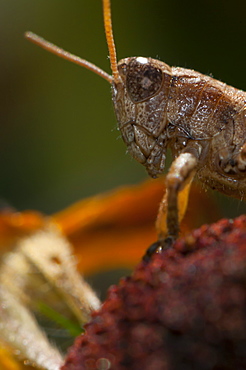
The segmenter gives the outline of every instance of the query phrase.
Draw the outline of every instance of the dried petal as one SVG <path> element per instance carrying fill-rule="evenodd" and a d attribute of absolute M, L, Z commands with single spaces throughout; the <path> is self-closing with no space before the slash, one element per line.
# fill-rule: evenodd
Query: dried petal
<path fill-rule="evenodd" d="M 82 324 L 88 321 L 92 311 L 99 308 L 100 302 L 93 291 L 76 270 L 76 264 L 69 244 L 54 225 L 50 224 L 45 229 L 37 231 L 32 235 L 19 240 L 12 252 L 5 253 L 2 258 L 0 273 L 0 339 L 11 347 L 13 351 L 17 352 L 30 363 L 48 370 L 58 370 L 62 363 L 62 356 L 49 342 L 32 313 L 38 314 L 41 306 L 50 312 L 57 312 L 57 318 L 60 313 L 65 315 L 63 322 L 68 319 L 77 320 Z"/>
<path fill-rule="evenodd" d="M 60 311 L 59 307 L 63 302 L 68 306 L 70 310 L 81 323 L 87 322 L 90 316 L 91 311 L 99 308 L 100 303 L 93 291 L 76 270 L 76 263 L 72 253 L 71 247 L 67 241 L 63 238 L 55 227 L 50 225 L 48 229 L 38 231 L 31 236 L 20 240 L 13 252 L 7 253 L 3 258 L 0 273 L 0 281 L 13 295 L 17 296 L 26 304 L 35 308 L 35 304 L 45 301 L 49 305 Z"/>
<path fill-rule="evenodd" d="M 30 363 L 34 363 L 40 367 L 49 370 L 59 370 L 63 360 L 58 350 L 49 343 L 46 337 L 38 327 L 34 319 L 30 313 L 19 300 L 12 295 L 2 286 L 0 288 L 0 337 L 9 344 L 14 349 L 19 353 L 22 358 L 28 359 Z"/>

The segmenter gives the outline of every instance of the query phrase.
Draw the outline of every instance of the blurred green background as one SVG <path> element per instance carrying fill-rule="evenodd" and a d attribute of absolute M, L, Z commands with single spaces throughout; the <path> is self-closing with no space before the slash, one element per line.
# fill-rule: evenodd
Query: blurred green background
<path fill-rule="evenodd" d="M 18 209 L 35 209 L 48 213 L 55 212 L 84 197 L 125 184 L 134 183 L 147 177 L 145 169 L 125 154 L 126 150 L 117 130 L 111 99 L 109 83 L 89 71 L 54 56 L 26 41 L 23 36 L 25 30 L 30 30 L 71 52 L 87 59 L 109 72 L 108 54 L 103 29 L 101 0 L 0 0 L 0 115 L 0 166 L 1 172 L 0 197 Z M 230 1 L 220 0 L 168 0 L 112 0 L 113 26 L 119 59 L 128 56 L 148 56 L 157 57 L 171 65 L 187 67 L 213 76 L 236 87 L 246 90 L 245 52 L 246 20 L 246 2 L 239 0 Z M 237 200 L 225 200 L 225 214 L 232 216 L 243 212 L 246 208 Z"/>

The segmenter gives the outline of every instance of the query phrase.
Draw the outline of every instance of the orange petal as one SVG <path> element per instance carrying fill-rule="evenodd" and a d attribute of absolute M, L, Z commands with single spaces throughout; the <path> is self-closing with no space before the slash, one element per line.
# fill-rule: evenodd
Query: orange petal
<path fill-rule="evenodd" d="M 133 267 L 141 258 L 145 251 L 157 238 L 155 230 L 155 222 L 160 201 L 164 193 L 164 178 L 156 180 L 149 180 L 141 184 L 127 187 L 123 187 L 117 190 L 83 200 L 60 212 L 54 215 L 53 218 L 74 246 L 79 265 L 79 270 L 85 274 L 89 274 L 113 268 L 126 267 Z M 203 190 L 201 193 L 194 185 L 191 191 L 190 201 L 188 205 L 188 211 L 181 228 L 183 232 L 199 226 L 204 222 L 213 221 L 217 218 L 214 205 L 211 199 L 210 200 Z M 199 206 L 204 203 L 204 207 Z"/>
<path fill-rule="evenodd" d="M 110 192 L 85 199 L 50 217 L 46 217 L 34 211 L 16 212 L 6 212 L 0 213 L 0 247 L 1 253 L 8 251 L 18 238 L 24 237 L 41 228 L 51 221 L 55 222 L 69 240 L 73 244 L 79 265 L 79 270 L 85 274 L 89 274 L 113 268 L 126 267 L 132 267 L 140 260 L 146 248 L 156 240 L 155 222 L 159 205 L 165 190 L 164 184 L 165 180 L 161 178 L 156 180 L 149 180 L 138 185 L 128 186 L 117 189 Z M 219 218 L 218 213 L 211 199 L 198 187 L 193 185 L 190 195 L 187 214 L 181 225 L 181 231 L 185 232 L 199 226 L 205 222 L 212 222 Z"/>
<path fill-rule="evenodd" d="M 23 370 L 24 367 L 17 362 L 16 358 L 12 357 L 11 353 L 6 349 L 8 348 L 0 347 L 0 369 L 3 370 Z"/>

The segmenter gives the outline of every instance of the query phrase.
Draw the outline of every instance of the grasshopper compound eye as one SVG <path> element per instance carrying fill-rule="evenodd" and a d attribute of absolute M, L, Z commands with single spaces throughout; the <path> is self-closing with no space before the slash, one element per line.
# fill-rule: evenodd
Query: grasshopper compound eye
<path fill-rule="evenodd" d="M 129 63 L 126 67 L 126 87 L 129 95 L 132 101 L 136 103 L 141 102 L 145 100 L 150 98 L 158 93 L 162 86 L 162 79 L 163 81 L 162 71 L 154 66 L 151 62 L 150 58 L 137 57 L 139 58 L 130 58 Z"/>

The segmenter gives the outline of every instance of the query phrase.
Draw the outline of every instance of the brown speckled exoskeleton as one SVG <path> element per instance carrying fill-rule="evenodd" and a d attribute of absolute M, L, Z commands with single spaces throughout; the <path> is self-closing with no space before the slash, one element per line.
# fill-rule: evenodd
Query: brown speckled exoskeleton
<path fill-rule="evenodd" d="M 65 51 L 29 32 L 25 36 L 35 43 L 52 52 L 94 71 L 112 84 L 113 101 L 119 128 L 130 154 L 139 162 L 145 166 L 150 176 L 155 177 L 163 173 L 165 167 L 166 151 L 170 146 L 174 159 L 166 178 L 166 193 L 161 204 L 157 220 L 158 239 L 161 246 L 167 244 L 178 236 L 180 221 L 185 213 L 190 185 L 195 175 L 206 185 L 223 193 L 242 199 L 246 199 L 246 93 L 200 73 L 185 68 L 171 67 L 161 61 L 144 57 L 130 57 L 117 62 L 111 22 L 110 0 L 103 0 L 104 23 L 110 58 L 112 73 L 112 77 L 94 65 Z"/>

